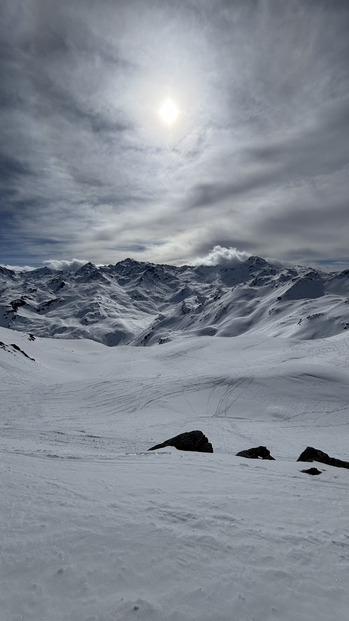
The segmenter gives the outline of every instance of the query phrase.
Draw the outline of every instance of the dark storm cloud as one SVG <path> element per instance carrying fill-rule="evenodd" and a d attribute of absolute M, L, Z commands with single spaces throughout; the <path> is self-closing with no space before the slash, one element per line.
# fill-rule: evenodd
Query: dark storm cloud
<path fill-rule="evenodd" d="M 177 1 L 103 0 L 5 0 L 0 7 L 0 184 L 1 248 L 11 248 L 13 261 L 43 260 L 58 250 L 61 257 L 83 256 L 95 262 L 113 262 L 135 252 L 141 260 L 184 262 L 207 253 L 215 246 L 238 248 L 251 253 L 300 261 L 343 258 L 348 232 L 347 202 L 349 170 L 349 77 L 347 68 L 349 53 L 349 5 L 345 2 L 286 0 Z M 170 130 L 162 125 L 156 110 L 168 95 L 177 101 L 180 111 L 179 121 Z"/>

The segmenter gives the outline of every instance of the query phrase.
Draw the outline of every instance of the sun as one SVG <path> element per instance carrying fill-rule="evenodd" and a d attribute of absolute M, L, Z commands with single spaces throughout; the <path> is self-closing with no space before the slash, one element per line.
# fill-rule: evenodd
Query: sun
<path fill-rule="evenodd" d="M 159 114 L 163 122 L 169 126 L 173 124 L 177 119 L 179 114 L 179 110 L 177 106 L 171 99 L 166 99 L 168 100 L 164 101 L 159 110 Z"/>

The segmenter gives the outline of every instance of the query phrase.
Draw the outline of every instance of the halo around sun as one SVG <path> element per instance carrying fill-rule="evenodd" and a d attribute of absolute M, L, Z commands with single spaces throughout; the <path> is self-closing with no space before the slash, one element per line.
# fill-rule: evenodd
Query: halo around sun
<path fill-rule="evenodd" d="M 172 125 L 177 119 L 179 114 L 179 110 L 177 106 L 171 99 L 166 99 L 168 100 L 164 101 L 159 110 L 159 114 L 163 122 L 168 125 Z"/>

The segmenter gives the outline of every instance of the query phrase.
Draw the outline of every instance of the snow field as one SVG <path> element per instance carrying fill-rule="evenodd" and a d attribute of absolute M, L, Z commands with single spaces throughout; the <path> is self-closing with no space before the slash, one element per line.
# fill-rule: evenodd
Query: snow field
<path fill-rule="evenodd" d="M 28 336 L 0 328 L 0 341 L 16 344 L 36 361 L 32 362 L 19 352 L 0 349 L 0 435 L 1 491 L 0 526 L 0 621 L 130 621 L 232 621 L 309 621 L 348 620 L 349 526 L 348 470 L 316 464 L 323 474 L 313 478 L 299 471 L 308 466 L 295 461 L 308 443 L 342 459 L 348 459 L 348 339 L 345 335 L 317 341 L 300 341 L 247 336 L 230 339 L 190 338 L 152 348 L 108 348 L 91 341 L 28 340 Z M 172 448 L 148 454 L 149 446 L 183 431 L 200 428 L 214 445 L 215 454 L 182 453 Z M 248 460 L 234 456 L 237 451 L 265 443 L 276 462 Z"/>

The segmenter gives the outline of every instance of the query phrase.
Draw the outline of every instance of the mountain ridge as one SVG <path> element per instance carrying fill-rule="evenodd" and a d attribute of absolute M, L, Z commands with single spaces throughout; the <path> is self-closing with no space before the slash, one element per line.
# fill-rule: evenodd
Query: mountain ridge
<path fill-rule="evenodd" d="M 349 327 L 349 271 L 325 273 L 315 269 L 301 266 L 281 267 L 256 256 L 250 256 L 247 260 L 223 265 L 178 266 L 140 262 L 129 258 L 112 265 L 97 266 L 89 261 L 77 269 L 58 270 L 47 266 L 29 271 L 15 271 L 0 266 L 0 326 L 16 330 L 30 332 L 37 336 L 63 338 L 89 338 L 110 346 L 121 345 L 145 345 L 162 344 L 181 335 L 237 336 L 247 332 L 257 332 L 272 336 L 290 336 L 302 339 L 323 338 L 337 334 Z"/>

